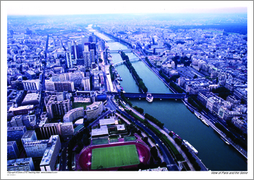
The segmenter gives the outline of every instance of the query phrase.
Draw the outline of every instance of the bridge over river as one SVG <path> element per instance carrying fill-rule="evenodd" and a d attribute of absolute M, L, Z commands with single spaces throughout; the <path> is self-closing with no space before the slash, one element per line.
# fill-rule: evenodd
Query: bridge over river
<path fill-rule="evenodd" d="M 113 50 L 109 49 L 109 52 L 112 53 L 120 53 L 118 52 L 122 51 L 126 53 L 131 53 L 133 51 L 130 49 L 117 50 Z"/>
<path fill-rule="evenodd" d="M 153 97 L 155 99 L 185 99 L 183 98 L 188 97 L 188 95 L 184 93 L 150 93 Z M 147 94 L 143 93 L 124 93 L 124 94 L 126 98 L 135 99 L 140 99 L 138 98 L 145 99 L 147 96 Z M 115 95 L 119 93 L 109 92 L 106 94 L 112 94 L 112 95 L 114 94 Z"/>
<path fill-rule="evenodd" d="M 122 61 L 112 64 L 116 67 L 123 64 L 124 62 L 125 61 Z M 138 58 L 130 60 L 131 63 L 137 62 L 142 60 L 139 59 Z"/>

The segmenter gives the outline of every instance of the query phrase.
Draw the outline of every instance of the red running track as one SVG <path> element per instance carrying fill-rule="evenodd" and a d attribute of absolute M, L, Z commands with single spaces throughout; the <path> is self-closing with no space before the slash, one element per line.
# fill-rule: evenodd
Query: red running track
<path fill-rule="evenodd" d="M 115 146 L 132 145 L 132 144 L 136 145 L 137 150 L 140 161 L 141 162 L 144 164 L 148 164 L 150 157 L 150 149 L 145 144 L 138 142 L 125 142 L 121 143 L 107 144 L 101 145 L 91 146 L 84 148 L 81 152 L 77 157 L 77 170 L 90 171 L 91 169 L 92 150 L 96 148 L 110 147 Z M 124 168 L 128 168 L 137 167 L 137 165 L 133 165 L 129 166 L 121 166 Z M 112 168 L 102 169 L 103 170 L 116 170 L 120 167 L 116 167 Z M 89 163 L 90 161 L 90 165 Z M 96 171 L 95 169 L 94 171 Z"/>

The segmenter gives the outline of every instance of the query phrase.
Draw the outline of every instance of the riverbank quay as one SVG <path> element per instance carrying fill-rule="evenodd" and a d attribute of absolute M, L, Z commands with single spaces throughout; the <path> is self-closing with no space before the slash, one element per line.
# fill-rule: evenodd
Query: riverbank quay
<path fill-rule="evenodd" d="M 156 133 L 148 128 L 142 123 L 132 116 L 128 114 L 125 110 L 121 111 L 118 106 L 117 104 L 113 103 L 116 108 L 121 115 L 125 117 L 134 124 L 134 126 L 138 128 L 138 129 L 142 129 L 145 133 L 149 135 L 154 142 L 155 143 L 160 147 L 160 153 L 162 153 L 164 162 L 165 162 L 167 167 L 169 171 L 179 171 L 181 170 L 178 164 L 178 163 L 175 162 L 174 158 L 166 146 L 167 145 L 162 144 L 162 141 L 157 137 Z"/>
<path fill-rule="evenodd" d="M 177 93 L 169 84 L 168 82 L 167 84 L 167 82 L 164 78 L 160 76 L 158 70 L 153 67 L 150 66 L 144 59 L 145 58 L 140 57 L 140 55 L 135 51 L 132 52 L 138 57 L 138 58 L 142 60 L 142 61 L 151 71 L 155 73 L 160 80 L 164 82 L 164 84 L 168 87 L 171 92 L 176 93 Z"/>
<path fill-rule="evenodd" d="M 131 74 L 133 78 L 138 86 L 140 91 L 142 92 L 140 93 L 146 93 L 148 90 L 143 81 L 138 74 L 130 61 L 128 56 L 122 51 L 120 51 L 120 54 L 123 61 L 126 66 Z"/>
<path fill-rule="evenodd" d="M 111 34 L 108 33 L 104 31 L 99 28 L 93 28 L 95 29 L 101 33 L 106 35 L 113 39 L 117 42 L 121 43 L 129 47 L 130 48 L 132 48 L 132 45 L 129 43 L 120 38 L 116 37 Z"/>
<path fill-rule="evenodd" d="M 246 151 L 238 145 L 232 141 L 229 137 L 227 137 L 225 133 L 220 130 L 220 129 L 216 127 L 213 120 L 209 117 L 203 113 L 202 112 L 202 116 L 207 120 L 205 122 L 217 133 L 219 134 L 221 138 L 226 144 L 231 145 L 232 145 L 232 147 L 238 151 L 244 158 L 248 159 L 247 155 L 247 151 Z M 196 111 L 198 111 L 197 108 L 194 107 L 184 99 L 183 101 L 182 99 L 182 101 L 187 108 L 193 113 Z M 221 123 L 220 124 L 223 126 Z"/>
<path fill-rule="evenodd" d="M 220 130 L 213 124 L 211 119 L 208 117 L 205 118 L 210 122 L 209 124 L 213 129 L 216 132 L 224 139 L 230 143 L 230 145 L 236 149 L 244 158 L 248 159 L 247 156 L 247 152 L 242 148 L 238 145 L 233 142 L 230 138 L 226 137 L 225 133 L 224 133 Z M 174 93 L 176 93 L 176 92 L 166 81 L 163 77 L 161 77 L 157 70 L 156 70 L 147 63 L 144 59 L 139 56 L 137 52 L 133 51 L 133 53 L 141 59 L 146 65 L 151 70 L 159 77 L 170 90 Z M 187 100 L 182 100 L 182 101 L 187 108 L 193 113 L 194 113 L 195 109 L 197 112 L 197 109 L 190 104 Z M 211 124 L 213 125 L 210 125 Z"/>
<path fill-rule="evenodd" d="M 215 132 L 219 134 L 222 140 L 226 143 L 228 142 L 230 146 L 231 144 L 244 158 L 248 159 L 247 155 L 247 151 L 246 151 L 243 149 L 238 145 L 234 143 L 231 139 L 226 136 L 226 134 L 216 127 L 210 117 L 209 117 L 204 114 L 201 115 L 204 116 L 206 120 L 206 122 Z M 193 111 L 198 111 L 198 110 L 185 100 L 182 100 L 182 101 L 187 108 L 193 113 L 195 112 Z"/>
<path fill-rule="evenodd" d="M 128 43 L 112 35 L 105 32 L 100 29 L 95 29 L 98 31 L 103 34 L 107 35 L 118 42 L 123 44 L 125 45 L 132 50 L 132 54 L 133 52 L 138 58 L 144 62 L 147 67 L 157 75 L 157 77 L 159 77 L 169 89 L 171 92 L 176 93 L 177 93 L 167 82 L 164 78 L 160 76 L 158 71 L 153 67 L 150 67 L 148 63 L 141 57 L 140 56 L 132 47 L 131 44 Z M 135 77 L 131 71 L 130 71 L 132 75 L 138 86 L 139 86 L 139 82 L 138 81 L 136 77 Z M 143 94 L 144 90 L 139 87 L 140 90 Z M 130 70 L 128 66 L 123 62 L 127 67 Z"/>
<path fill-rule="evenodd" d="M 203 114 L 208 121 L 206 121 L 213 130 L 218 133 L 221 137 L 221 138 L 226 144 L 230 145 L 239 152 L 242 156 L 248 160 L 247 153 L 248 152 L 243 149 L 238 145 L 234 143 L 231 139 L 227 137 L 225 133 L 220 130 L 220 129 L 216 127 L 214 123 L 212 123 L 212 121 L 208 118 L 210 117 L 206 116 Z"/>
<path fill-rule="evenodd" d="M 186 162 L 187 163 L 191 171 L 195 171 L 195 169 L 192 164 L 189 160 L 185 153 L 184 153 L 178 144 L 176 144 L 176 143 L 172 137 L 166 132 L 164 128 L 163 129 L 161 128 L 151 121 L 147 119 L 142 115 L 134 109 L 126 105 L 125 107 L 129 110 L 136 114 L 139 117 L 144 120 L 146 120 L 153 126 L 157 129 L 169 139 L 167 140 L 171 140 L 170 141 L 175 147 L 178 151 L 182 155 L 185 160 L 185 161 L 180 162 L 179 160 L 178 163 L 181 167 L 184 162 Z M 201 171 L 208 171 L 208 169 L 199 158 L 197 155 L 192 153 L 193 157 L 197 160 L 196 161 L 199 165 L 201 169 Z"/>
<path fill-rule="evenodd" d="M 167 82 L 165 78 L 161 76 L 159 72 L 156 68 L 152 66 L 143 58 L 135 51 L 132 52 L 138 57 L 138 58 L 142 60 L 142 61 L 152 72 L 156 74 L 156 75 L 164 84 L 171 92 L 177 94 L 175 93 L 179 93 L 176 89 L 175 91 L 175 87 L 174 89 L 169 82 Z M 184 93 L 185 91 L 185 90 L 181 88 L 183 91 Z M 172 83 L 174 83 L 173 81 Z"/>

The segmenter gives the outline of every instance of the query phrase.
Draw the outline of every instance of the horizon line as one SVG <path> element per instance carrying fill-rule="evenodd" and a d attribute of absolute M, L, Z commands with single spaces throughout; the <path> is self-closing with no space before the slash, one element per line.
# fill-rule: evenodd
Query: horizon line
<path fill-rule="evenodd" d="M 64 16 L 87 15 L 114 15 L 118 14 L 123 15 L 139 15 L 156 14 L 188 14 L 220 14 L 246 14 L 247 16 L 247 12 L 161 12 L 144 12 L 140 13 L 90 13 L 84 14 L 80 13 L 76 14 L 7 14 L 7 16 Z"/>

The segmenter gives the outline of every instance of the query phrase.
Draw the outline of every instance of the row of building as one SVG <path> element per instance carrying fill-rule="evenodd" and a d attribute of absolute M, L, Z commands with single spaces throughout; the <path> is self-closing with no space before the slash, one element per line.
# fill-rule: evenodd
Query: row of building
<path fill-rule="evenodd" d="M 56 169 L 56 164 L 61 147 L 60 137 L 57 135 L 53 135 L 48 139 L 41 140 L 37 140 L 36 134 L 35 131 L 26 131 L 22 137 L 21 139 L 27 158 L 17 158 L 20 152 L 18 147 L 16 143 L 16 141 L 8 141 L 7 144 L 7 151 L 8 155 L 7 168 L 8 171 L 31 171 L 35 170 L 35 169 L 32 157 L 38 157 L 42 158 L 40 163 L 40 167 L 41 171 L 52 171 Z"/>
<path fill-rule="evenodd" d="M 63 31 L 56 31 L 46 38 L 45 34 L 40 30 L 35 33 L 35 29 L 27 29 L 26 33 L 10 23 L 9 27 L 14 29 L 9 31 L 7 43 L 7 103 L 8 119 L 7 124 L 8 156 L 7 169 L 10 171 L 28 171 L 39 170 L 37 164 L 33 164 L 33 160 L 40 160 L 40 171 L 49 171 L 56 170 L 56 166 L 59 152 L 61 148 L 61 142 L 65 141 L 73 136 L 75 126 L 78 126 L 76 132 L 84 128 L 84 121 L 89 121 L 95 119 L 101 114 L 104 108 L 103 100 L 107 99 L 98 97 L 95 91 L 105 90 L 105 84 L 104 75 L 98 66 L 98 57 L 96 37 L 92 34 L 87 32 L 75 32 L 67 30 L 74 27 L 64 27 Z M 45 107 L 41 107 L 44 103 Z M 47 46 L 47 52 L 45 51 Z"/>
<path fill-rule="evenodd" d="M 189 29 L 179 28 L 175 29 L 167 28 L 163 28 L 165 22 L 161 22 L 161 26 L 154 26 L 148 23 L 146 27 L 129 24 L 128 28 L 120 22 L 118 22 L 112 27 L 110 27 L 105 24 L 101 25 L 101 29 L 106 32 L 122 39 L 135 46 L 139 54 L 142 51 L 146 53 L 150 62 L 163 71 L 167 76 L 172 76 L 178 73 L 178 64 L 171 60 L 177 57 L 181 58 L 188 57 L 191 61 L 191 67 L 207 76 L 211 78 L 219 78 L 220 82 L 218 83 L 229 89 L 234 89 L 234 94 L 242 98 L 247 102 L 247 55 L 248 57 L 247 48 L 247 34 L 227 33 L 222 29 Z M 188 78 L 192 78 L 196 75 L 192 72 Z M 119 31 L 125 32 L 125 34 L 118 34 Z M 179 63 L 180 58 L 175 62 Z"/>
<path fill-rule="evenodd" d="M 200 102 L 211 112 L 216 115 L 220 118 L 227 121 L 230 121 L 244 133 L 246 134 L 247 132 L 247 105 L 241 104 L 240 105 L 240 101 L 236 99 L 233 95 L 228 96 L 226 101 L 223 99 L 211 92 L 199 92 L 197 97 Z"/>

